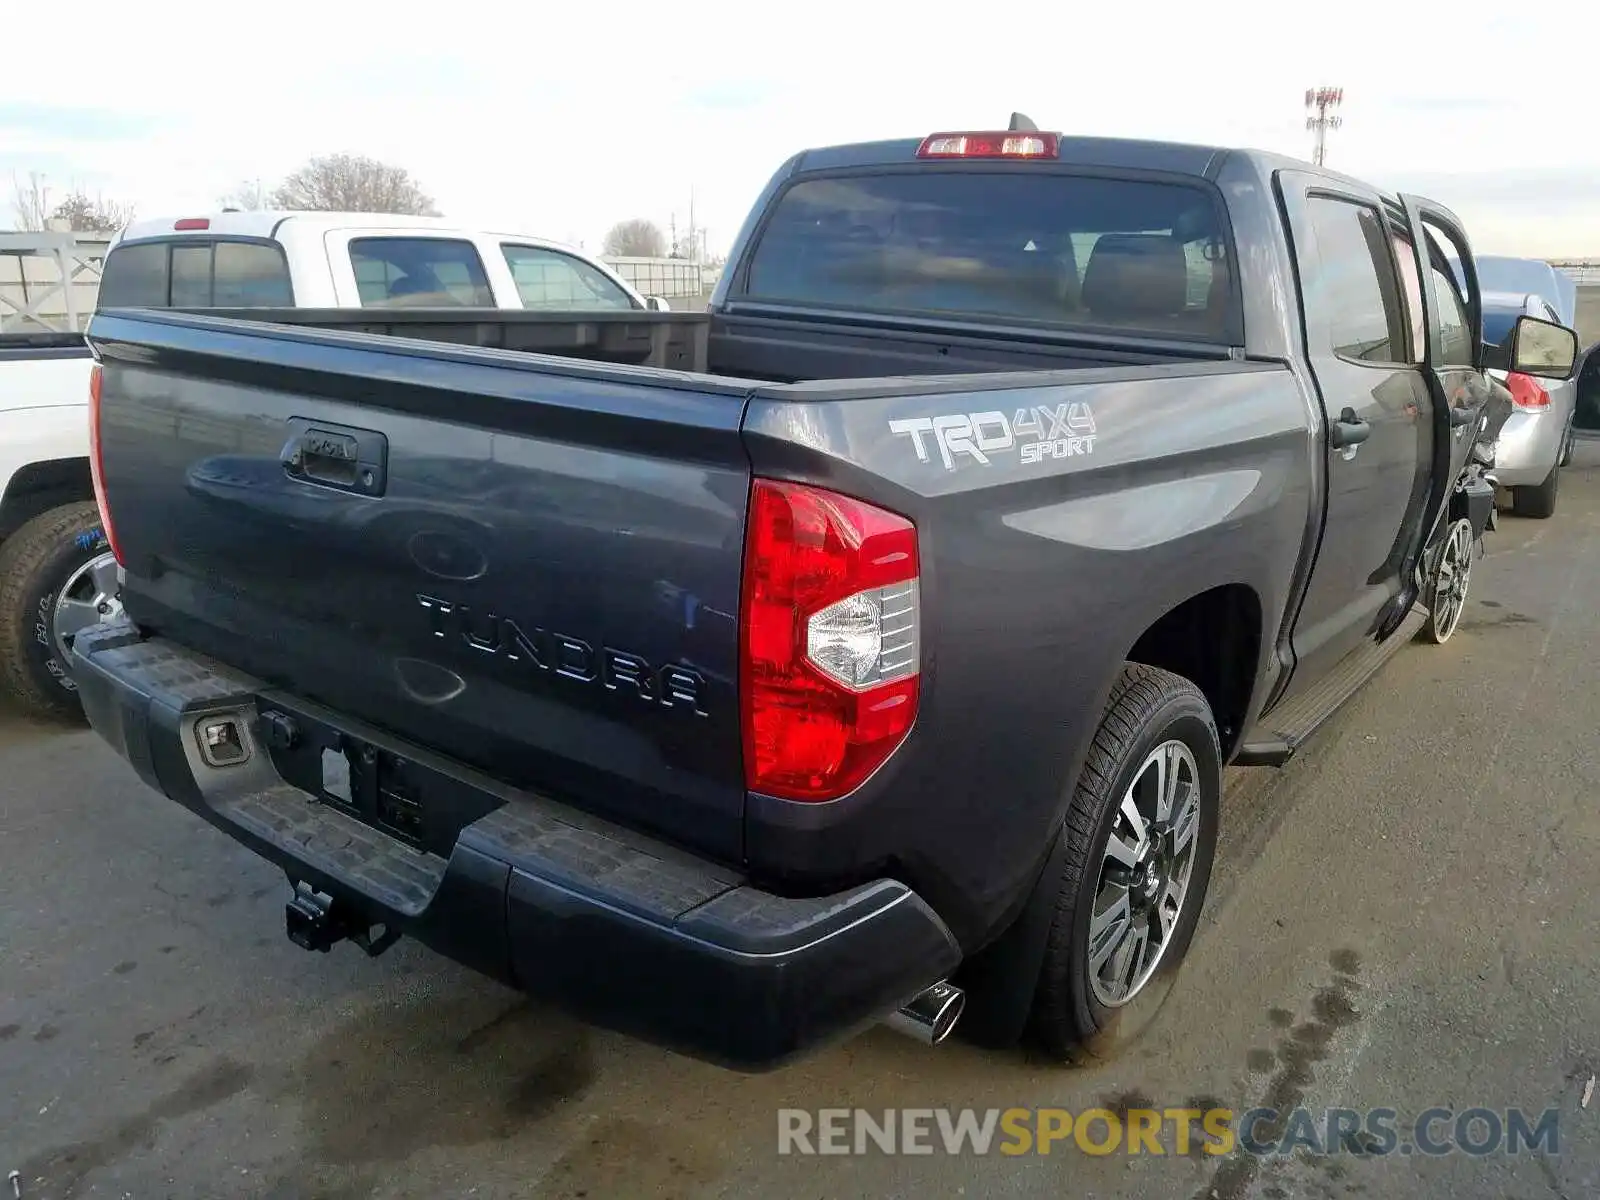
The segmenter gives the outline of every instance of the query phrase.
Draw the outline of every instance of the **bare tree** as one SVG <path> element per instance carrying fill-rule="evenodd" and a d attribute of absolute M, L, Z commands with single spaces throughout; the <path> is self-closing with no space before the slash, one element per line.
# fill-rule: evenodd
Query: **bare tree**
<path fill-rule="evenodd" d="M 271 201 L 271 195 L 259 179 L 242 182 L 231 191 L 220 198 L 220 205 L 224 208 L 238 209 L 244 211 L 259 211 L 268 208 Z"/>
<path fill-rule="evenodd" d="M 50 216 L 52 220 L 63 222 L 74 232 L 93 232 L 108 233 L 115 232 L 131 221 L 134 215 L 134 206 L 96 196 L 92 198 L 79 189 L 70 193 L 51 210 Z"/>
<path fill-rule="evenodd" d="M 272 207 L 292 210 L 376 212 L 433 216 L 439 215 L 433 201 L 406 170 L 365 156 L 340 153 L 314 159 L 288 177 L 269 194 Z"/>
<path fill-rule="evenodd" d="M 619 222 L 606 233 L 602 251 L 607 255 L 619 257 L 663 257 L 666 251 L 666 237 L 660 227 L 647 219 L 635 218 Z"/>
<path fill-rule="evenodd" d="M 44 230 L 51 212 L 49 200 L 49 190 L 42 177 L 36 172 L 30 172 L 26 184 L 13 173 L 13 207 L 18 230 L 35 232 Z"/>
<path fill-rule="evenodd" d="M 682 259 L 698 263 L 703 259 L 703 231 L 687 231 L 679 238 L 671 253 L 671 257 Z"/>

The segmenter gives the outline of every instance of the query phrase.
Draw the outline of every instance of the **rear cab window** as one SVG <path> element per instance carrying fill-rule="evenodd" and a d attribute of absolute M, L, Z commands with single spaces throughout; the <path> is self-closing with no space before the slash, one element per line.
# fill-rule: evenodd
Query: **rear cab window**
<path fill-rule="evenodd" d="M 492 308 L 495 304 L 481 256 L 472 241 L 454 238 L 384 236 L 353 238 L 347 247 L 362 307 L 427 307 L 460 306 Z"/>
<path fill-rule="evenodd" d="M 789 186 L 775 204 L 748 262 L 739 298 L 794 307 L 939 316 L 1217 342 L 1238 340 L 1230 239 L 1218 196 L 1198 182 L 1157 182 L 1082 173 L 922 169 L 803 178 Z"/>
<path fill-rule="evenodd" d="M 183 237 L 144 240 L 116 245 L 107 256 L 97 299 L 98 308 L 136 307 L 169 308 L 293 307 L 294 299 L 286 257 L 276 242 Z"/>
<path fill-rule="evenodd" d="M 636 306 L 629 294 L 592 265 L 570 255 L 548 248 L 522 244 L 503 243 L 502 252 L 524 308 L 573 311 L 596 310 L 633 310 Z"/>

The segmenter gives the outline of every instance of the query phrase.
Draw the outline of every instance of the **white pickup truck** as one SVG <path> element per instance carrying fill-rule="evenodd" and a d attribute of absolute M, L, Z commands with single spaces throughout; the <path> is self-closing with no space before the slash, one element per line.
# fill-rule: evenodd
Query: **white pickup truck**
<path fill-rule="evenodd" d="M 610 268 L 570 247 L 531 236 L 464 229 L 444 220 L 379 214 L 256 212 L 134 221 L 114 239 L 104 265 L 97 308 L 247 309 L 264 307 L 409 309 L 456 307 L 573 311 L 669 308 L 665 300 L 640 295 Z M 86 413 L 92 359 L 80 334 L 0 334 L 0 692 L 9 692 L 31 715 L 77 717 L 80 711 L 67 664 L 70 644 L 79 629 L 120 616 L 116 569 L 97 518 Z"/>

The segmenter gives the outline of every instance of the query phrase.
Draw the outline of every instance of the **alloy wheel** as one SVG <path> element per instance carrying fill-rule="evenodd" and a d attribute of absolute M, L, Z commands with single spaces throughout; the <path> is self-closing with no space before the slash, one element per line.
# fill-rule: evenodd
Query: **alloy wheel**
<path fill-rule="evenodd" d="M 58 592 L 52 614 L 52 631 L 60 654 L 69 662 L 72 642 L 84 629 L 116 620 L 123 614 L 117 565 L 114 554 L 106 552 L 91 559 L 77 568 Z"/>
<path fill-rule="evenodd" d="M 1104 848 L 1087 943 L 1089 981 L 1095 999 L 1106 1008 L 1117 1008 L 1132 1000 L 1156 972 L 1179 924 L 1193 871 L 1200 818 L 1199 770 L 1187 744 L 1175 739 L 1161 743 L 1146 756 L 1120 802 Z"/>
<path fill-rule="evenodd" d="M 1442 549 L 1433 589 L 1432 612 L 1435 640 L 1442 644 L 1454 633 L 1464 609 L 1472 570 L 1473 542 L 1470 522 L 1462 518 L 1453 524 Z"/>

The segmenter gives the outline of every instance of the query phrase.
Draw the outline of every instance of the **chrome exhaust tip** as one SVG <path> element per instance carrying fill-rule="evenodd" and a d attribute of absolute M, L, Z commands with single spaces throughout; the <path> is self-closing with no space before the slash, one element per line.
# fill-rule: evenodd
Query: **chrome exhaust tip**
<path fill-rule="evenodd" d="M 884 1023 L 891 1028 L 926 1045 L 935 1046 L 945 1040 L 953 1030 L 964 1009 L 965 995 L 963 990 L 945 981 L 941 981 L 926 988 L 906 1004 L 885 1018 Z"/>

